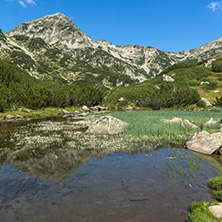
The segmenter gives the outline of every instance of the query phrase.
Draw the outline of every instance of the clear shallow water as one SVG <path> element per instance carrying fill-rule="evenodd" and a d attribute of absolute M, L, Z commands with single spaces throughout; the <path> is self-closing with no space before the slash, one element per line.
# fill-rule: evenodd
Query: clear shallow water
<path fill-rule="evenodd" d="M 31 222 L 49 222 L 54 221 L 75 222 L 88 221 L 92 222 L 115 221 L 131 222 L 146 221 L 156 222 L 169 221 L 174 222 L 184 221 L 188 218 L 189 210 L 189 206 L 193 200 L 200 201 L 213 200 L 208 192 L 208 179 L 217 175 L 217 170 L 198 156 L 186 150 L 171 148 L 159 149 L 155 151 L 133 154 L 121 153 L 108 153 L 102 149 L 98 150 L 76 149 L 72 148 L 59 150 L 59 147 L 54 147 L 49 146 L 50 152 L 46 151 L 38 155 L 30 153 L 23 159 L 11 156 L 9 152 L 1 151 L 2 165 L 0 168 L 0 222 Z M 18 153 L 22 148 L 16 148 L 16 144 L 11 143 L 11 152 Z"/>

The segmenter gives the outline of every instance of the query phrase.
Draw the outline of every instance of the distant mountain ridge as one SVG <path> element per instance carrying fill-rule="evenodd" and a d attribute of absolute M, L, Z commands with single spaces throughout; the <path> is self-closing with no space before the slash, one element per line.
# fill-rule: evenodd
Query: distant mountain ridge
<path fill-rule="evenodd" d="M 136 45 L 118 46 L 112 44 L 104 40 L 95 41 L 82 31 L 66 16 L 60 13 L 52 15 L 48 15 L 36 20 L 20 24 L 19 26 L 5 34 L 0 31 L 0 57 L 9 59 L 19 66 L 27 70 L 33 76 L 37 78 L 47 78 L 57 81 L 69 83 L 74 82 L 80 85 L 90 84 L 93 85 L 97 84 L 103 87 L 110 88 L 115 86 L 128 85 L 134 82 L 140 82 L 158 74 L 170 65 L 181 62 L 194 63 L 211 58 L 222 53 L 222 37 L 198 48 L 177 53 L 165 52 L 152 47 L 145 47 Z"/>

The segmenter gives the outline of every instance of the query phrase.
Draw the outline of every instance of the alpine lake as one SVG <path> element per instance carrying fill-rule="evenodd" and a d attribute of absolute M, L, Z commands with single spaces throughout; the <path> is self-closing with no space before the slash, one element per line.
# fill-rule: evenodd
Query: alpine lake
<path fill-rule="evenodd" d="M 144 137 L 139 137 L 122 135 L 116 136 L 99 136 L 85 135 L 84 133 L 90 120 L 82 116 L 64 116 L 6 122 L 0 122 L 0 222 L 7 222 L 86 222 L 111 222 L 115 221 L 126 222 L 159 222 L 166 221 L 175 222 L 186 221 L 188 217 L 190 204 L 194 201 L 214 201 L 209 192 L 208 180 L 218 175 L 221 164 L 213 158 L 193 153 L 183 148 L 169 147 L 156 141 L 152 142 Z"/>

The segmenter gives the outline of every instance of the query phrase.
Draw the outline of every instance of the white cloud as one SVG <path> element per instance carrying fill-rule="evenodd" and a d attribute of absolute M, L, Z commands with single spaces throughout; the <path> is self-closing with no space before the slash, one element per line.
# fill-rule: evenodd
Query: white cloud
<path fill-rule="evenodd" d="M 35 0 L 16 0 L 23 8 L 27 8 L 29 4 L 30 5 L 36 5 L 36 4 Z M 15 0 L 5 0 L 11 2 L 15 2 Z"/>
<path fill-rule="evenodd" d="M 26 3 L 34 5 L 36 5 L 36 2 L 33 0 L 25 0 L 26 2 Z"/>
<path fill-rule="evenodd" d="M 28 7 L 27 6 L 23 1 L 19 1 L 19 4 L 24 8 Z"/>
<path fill-rule="evenodd" d="M 220 1 L 216 1 L 218 2 L 211 2 L 207 7 L 207 8 L 212 9 L 213 13 L 214 12 L 217 10 L 222 10 L 222 2 Z"/>

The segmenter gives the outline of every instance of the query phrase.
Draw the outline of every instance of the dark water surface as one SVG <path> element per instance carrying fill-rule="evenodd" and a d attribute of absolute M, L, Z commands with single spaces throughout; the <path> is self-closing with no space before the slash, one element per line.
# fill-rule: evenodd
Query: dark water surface
<path fill-rule="evenodd" d="M 153 151 L 130 154 L 124 153 L 108 153 L 103 150 L 65 148 L 59 143 L 58 147 L 52 146 L 48 149 L 44 149 L 37 155 L 32 143 L 26 146 L 18 141 L 13 142 L 12 138 L 4 135 L 4 147 L 0 147 L 2 164 L 0 168 L 0 222 L 61 222 L 79 222 L 83 221 L 94 222 L 137 222 L 141 221 L 160 222 L 165 221 L 176 222 L 185 221 L 188 217 L 190 204 L 194 201 L 213 201 L 208 191 L 208 179 L 217 175 L 217 169 L 205 161 L 202 156 L 197 156 L 186 150 L 171 148 L 160 149 Z M 10 153 L 5 146 L 5 141 L 11 141 Z M 17 155 L 24 147 L 25 157 L 21 159 L 21 154 Z M 12 126 L 11 134 L 21 126 Z M 44 143 L 41 143 L 37 148 L 43 147 Z M 44 126 L 49 123 L 43 121 Z M 32 125 L 32 130 L 36 127 L 36 125 Z M 22 133 L 27 129 L 22 128 Z"/>

